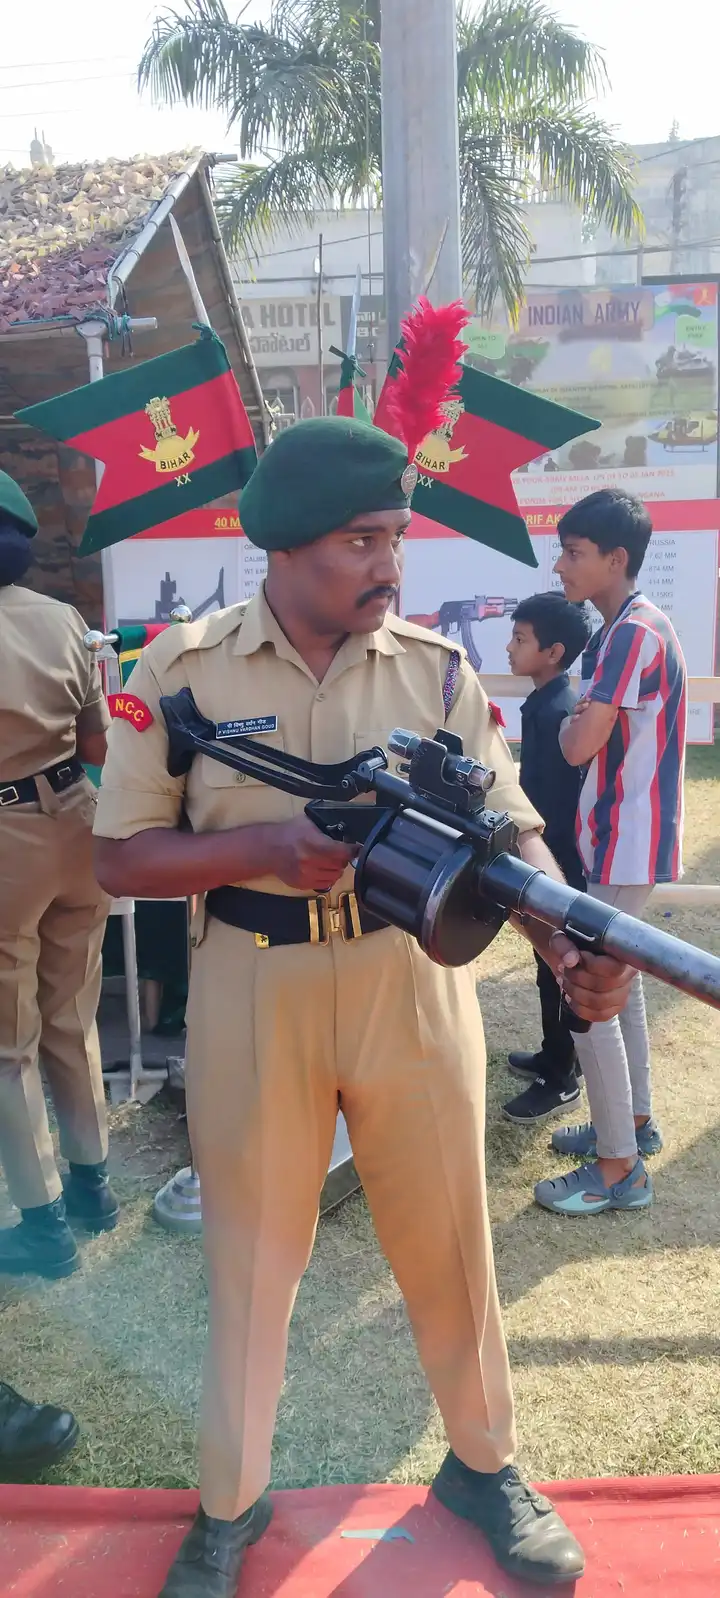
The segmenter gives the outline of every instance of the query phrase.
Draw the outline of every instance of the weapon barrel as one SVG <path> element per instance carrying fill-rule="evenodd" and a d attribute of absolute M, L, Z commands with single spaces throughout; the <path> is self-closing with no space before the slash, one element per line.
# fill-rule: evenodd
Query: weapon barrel
<path fill-rule="evenodd" d="M 480 884 L 484 896 L 512 912 L 529 915 L 567 934 L 578 947 L 586 946 L 609 955 L 676 988 L 720 1010 L 720 959 L 694 946 L 554 880 L 513 856 L 504 853 L 489 863 L 481 875 Z"/>

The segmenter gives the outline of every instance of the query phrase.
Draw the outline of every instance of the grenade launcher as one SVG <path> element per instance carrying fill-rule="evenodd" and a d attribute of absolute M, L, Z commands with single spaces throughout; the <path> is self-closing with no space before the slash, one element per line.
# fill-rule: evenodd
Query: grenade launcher
<path fill-rule="evenodd" d="M 517 829 L 509 816 L 487 807 L 496 774 L 464 753 L 461 739 L 441 730 L 431 739 L 397 728 L 388 740 L 388 751 L 399 759 L 400 776 L 388 771 L 388 754 L 378 746 L 336 765 L 310 763 L 243 735 L 217 741 L 215 724 L 199 713 L 189 688 L 160 701 L 169 737 L 168 771 L 174 778 L 186 774 L 198 753 L 306 801 L 306 815 L 328 836 L 357 849 L 355 891 L 367 911 L 412 935 L 427 955 L 440 965 L 457 966 L 471 962 L 487 948 L 511 913 L 528 916 L 566 934 L 579 949 L 608 954 L 720 1010 L 720 962 L 718 958 L 553 879 L 523 861 L 517 853 Z M 587 1023 L 571 1017 L 574 1031 L 586 1030 Z M 354 803 L 364 795 L 373 803 Z"/>

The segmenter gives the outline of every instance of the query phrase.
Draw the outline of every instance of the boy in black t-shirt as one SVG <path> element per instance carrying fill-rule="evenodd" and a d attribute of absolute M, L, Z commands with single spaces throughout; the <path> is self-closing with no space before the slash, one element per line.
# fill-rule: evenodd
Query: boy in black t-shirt
<path fill-rule="evenodd" d="M 567 672 L 590 638 L 591 624 L 586 607 L 568 602 L 560 591 L 552 591 L 524 599 L 513 612 L 513 634 L 507 649 L 512 674 L 531 677 L 535 688 L 521 706 L 522 723 L 520 784 L 546 824 L 544 838 L 570 885 L 584 889 L 584 878 L 575 840 L 577 811 L 582 772 L 566 763 L 559 745 L 559 728 L 577 703 L 570 685 Z M 549 967 L 536 955 L 543 1033 L 542 1047 L 536 1053 L 514 1052 L 508 1056 L 511 1071 L 531 1083 L 523 1093 L 504 1106 L 503 1115 L 517 1124 L 532 1125 L 562 1110 L 580 1096 L 575 1044 L 561 1009 L 561 992 Z"/>

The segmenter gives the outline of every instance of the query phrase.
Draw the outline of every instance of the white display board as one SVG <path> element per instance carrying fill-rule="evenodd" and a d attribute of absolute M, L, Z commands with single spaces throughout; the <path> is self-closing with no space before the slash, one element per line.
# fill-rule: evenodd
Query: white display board
<path fill-rule="evenodd" d="M 438 530 L 438 536 L 408 537 L 400 607 L 403 615 L 439 628 L 441 607 L 449 607 L 442 618 L 446 636 L 463 641 L 459 626 L 461 607 L 467 612 L 492 613 L 470 622 L 469 643 L 481 670 L 494 675 L 508 671 L 506 649 L 512 630 L 511 612 L 517 602 L 534 593 L 561 586 L 553 571 L 560 547 L 554 531 L 531 534 L 539 567 L 532 569 L 465 538 Z M 167 621 L 173 604 L 186 603 L 197 617 L 251 597 L 265 576 L 266 556 L 229 528 L 218 536 L 178 538 L 150 537 L 134 539 L 111 549 L 116 613 L 110 624 Z M 691 677 L 714 675 L 718 579 L 718 529 L 669 529 L 654 533 L 640 580 L 642 591 L 668 615 L 679 637 Z M 713 705 L 690 705 L 688 740 L 694 743 L 713 742 Z M 510 739 L 520 737 L 520 715 L 518 698 L 500 699 Z"/>
<path fill-rule="evenodd" d="M 455 629 L 463 605 L 466 630 L 473 607 L 477 617 L 470 622 L 470 647 L 479 670 L 497 675 L 508 671 L 506 648 L 512 631 L 511 609 L 520 599 L 561 585 L 553 570 L 560 552 L 559 540 L 552 532 L 531 536 L 539 566 L 534 570 L 460 536 L 408 539 L 401 605 L 403 615 L 432 624 L 440 617 L 441 607 L 448 607 L 443 618 L 445 635 L 463 641 Z M 683 648 L 690 676 L 712 676 L 714 672 L 718 577 L 718 530 L 669 531 L 654 533 L 638 585 L 668 616 Z M 694 705 L 689 708 L 688 741 L 713 742 L 713 705 Z M 520 737 L 520 703 L 517 697 L 499 700 L 510 739 Z M 479 618 L 492 609 L 499 613 Z"/>

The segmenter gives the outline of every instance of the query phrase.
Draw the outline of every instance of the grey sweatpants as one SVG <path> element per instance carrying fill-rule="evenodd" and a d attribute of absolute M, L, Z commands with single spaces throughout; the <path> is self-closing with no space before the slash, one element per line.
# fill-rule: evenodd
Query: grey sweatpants
<path fill-rule="evenodd" d="M 625 1009 L 612 1020 L 592 1025 L 588 1032 L 574 1035 L 579 1062 L 584 1072 L 592 1119 L 596 1130 L 598 1155 L 607 1158 L 636 1158 L 635 1116 L 649 1116 L 651 1111 L 650 1050 L 642 977 L 638 973 L 633 980 Z M 635 916 L 640 916 L 652 892 L 651 886 L 605 886 L 588 884 L 590 895 Z"/>

